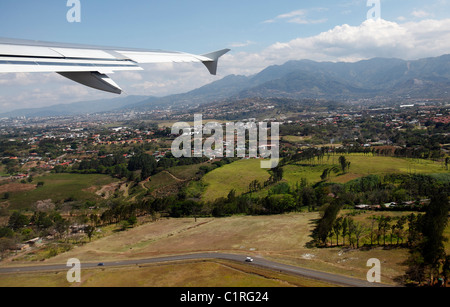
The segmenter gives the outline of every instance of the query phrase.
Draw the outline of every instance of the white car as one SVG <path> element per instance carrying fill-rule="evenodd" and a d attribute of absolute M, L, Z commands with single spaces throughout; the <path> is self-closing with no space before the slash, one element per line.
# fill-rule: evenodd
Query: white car
<path fill-rule="evenodd" d="M 253 258 L 249 257 L 247 257 L 245 261 L 248 262 L 253 262 L 254 261 Z"/>

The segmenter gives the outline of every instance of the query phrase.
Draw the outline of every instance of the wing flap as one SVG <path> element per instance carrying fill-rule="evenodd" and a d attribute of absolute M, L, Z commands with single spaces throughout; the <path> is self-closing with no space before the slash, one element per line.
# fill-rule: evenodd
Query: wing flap
<path fill-rule="evenodd" d="M 156 63 L 168 63 L 172 62 L 176 63 L 191 62 L 200 62 L 204 60 L 209 60 L 203 57 L 185 53 L 169 52 L 156 52 L 126 51 L 117 51 L 118 53 L 123 55 L 135 62 L 143 64 Z"/>
<path fill-rule="evenodd" d="M 116 57 L 102 50 L 80 49 L 58 48 L 52 48 L 50 49 L 54 51 L 66 58 L 70 58 L 99 59 L 105 59 L 116 60 Z"/>
<path fill-rule="evenodd" d="M 115 82 L 106 75 L 98 72 L 59 72 L 59 74 L 71 80 L 87 86 L 93 88 L 104 91 L 117 94 L 121 94 L 122 90 Z"/>
<path fill-rule="evenodd" d="M 92 71 L 107 72 L 120 71 L 143 70 L 142 68 L 135 63 L 130 61 L 98 60 L 86 60 L 54 58 L 39 58 L 17 57 L 0 57 L 0 73 L 25 72 L 73 72 Z"/>
<path fill-rule="evenodd" d="M 0 44 L 0 56 L 16 56 L 45 57 L 49 57 L 62 58 L 63 56 L 57 52 L 48 47 L 30 46 L 16 45 L 12 45 Z"/>
<path fill-rule="evenodd" d="M 104 91 L 121 94 L 122 90 L 105 74 L 118 71 L 144 70 L 137 64 L 144 63 L 175 63 L 196 62 L 203 63 L 211 74 L 215 75 L 217 71 L 218 59 L 230 50 L 228 48 L 203 55 L 196 55 L 187 53 L 156 50 L 128 49 L 122 48 L 74 45 L 0 38 L 0 73 L 29 72 L 56 72 L 76 82 Z"/>

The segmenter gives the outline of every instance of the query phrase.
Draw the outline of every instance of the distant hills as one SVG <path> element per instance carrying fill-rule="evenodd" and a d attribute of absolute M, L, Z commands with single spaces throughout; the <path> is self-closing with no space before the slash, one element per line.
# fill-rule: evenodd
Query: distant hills
<path fill-rule="evenodd" d="M 265 98 L 279 98 L 302 99 L 308 98 L 341 101 L 377 98 L 396 100 L 408 98 L 450 98 L 450 54 L 438 57 L 409 61 L 398 59 L 376 58 L 352 63 L 316 62 L 308 60 L 290 61 L 282 65 L 276 65 L 268 67 L 257 74 L 249 76 L 230 75 L 219 80 L 189 92 L 160 98 L 155 97 L 137 96 L 53 106 L 44 108 L 21 110 L 0 114 L 0 117 L 26 116 L 73 115 L 83 113 L 108 112 L 114 110 L 135 110 L 139 111 L 150 110 L 157 108 L 189 108 L 216 101 L 235 98 L 239 99 L 256 97 Z"/>
<path fill-rule="evenodd" d="M 49 106 L 48 107 L 20 109 L 0 114 L 0 118 L 7 117 L 40 117 L 63 116 L 86 114 L 91 114 L 101 112 L 107 112 L 123 108 L 129 105 L 131 105 L 148 98 L 147 96 L 128 96 L 126 97 L 122 97 L 111 99 L 107 99 L 90 101 L 78 102 L 67 104 L 61 104 Z"/>

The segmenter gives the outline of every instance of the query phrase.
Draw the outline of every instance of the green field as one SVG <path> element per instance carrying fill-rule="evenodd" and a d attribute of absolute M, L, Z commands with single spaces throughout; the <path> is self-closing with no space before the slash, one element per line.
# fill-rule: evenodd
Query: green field
<path fill-rule="evenodd" d="M 145 183 L 145 187 L 152 191 L 153 191 L 170 187 L 175 186 L 178 184 L 191 180 L 195 177 L 201 166 L 206 165 L 203 163 L 199 164 L 176 166 L 168 169 L 158 173 L 151 177 L 151 180 Z"/>
<path fill-rule="evenodd" d="M 206 185 L 206 189 L 202 197 L 203 200 L 208 201 L 227 196 L 231 189 L 235 189 L 237 194 L 248 192 L 248 186 L 252 181 L 257 180 L 262 184 L 271 177 L 267 169 L 262 169 L 260 164 L 262 160 L 252 159 L 248 159 L 246 160 L 239 160 L 230 164 L 221 167 L 207 174 L 203 177 L 202 182 Z"/>
<path fill-rule="evenodd" d="M 94 192 L 102 186 L 115 182 L 116 180 L 109 176 L 96 174 L 51 174 L 34 178 L 33 184 L 26 184 L 31 189 L 27 191 L 19 191 L 15 192 L 14 189 L 10 191 L 10 199 L 8 200 L 10 204 L 9 210 L 20 209 L 27 209 L 29 208 L 38 201 L 51 199 L 53 203 L 63 202 L 68 199 L 76 200 L 77 201 L 98 200 L 101 198 Z M 43 186 L 39 187 L 35 187 L 38 182 L 43 182 Z"/>
<path fill-rule="evenodd" d="M 282 141 L 288 142 L 291 143 L 305 143 L 303 142 L 307 141 L 311 140 L 311 137 L 299 136 L 292 135 L 282 136 Z"/>
<path fill-rule="evenodd" d="M 330 182 L 341 183 L 345 183 L 357 178 L 373 174 L 379 175 L 396 173 L 405 174 L 409 173 L 416 174 L 450 174 L 441 163 L 429 160 L 400 158 L 357 154 L 344 155 L 351 164 L 350 171 L 344 174 L 340 173 L 331 175 Z M 255 179 L 263 182 L 268 179 L 270 175 L 268 171 L 260 168 L 259 160 L 240 160 L 231 164 L 215 170 L 205 176 L 202 181 L 206 185 L 206 189 L 203 195 L 203 200 L 213 200 L 219 197 L 226 197 L 228 193 L 231 189 L 235 189 L 238 194 L 246 192 L 248 188 L 249 183 Z M 321 181 L 320 177 L 324 170 L 333 165 L 339 166 L 338 160 L 340 155 L 330 155 L 321 161 L 307 162 L 287 165 L 283 167 L 283 181 L 293 185 L 305 178 L 311 184 Z M 266 190 L 263 190 L 256 194 L 262 196 Z"/>

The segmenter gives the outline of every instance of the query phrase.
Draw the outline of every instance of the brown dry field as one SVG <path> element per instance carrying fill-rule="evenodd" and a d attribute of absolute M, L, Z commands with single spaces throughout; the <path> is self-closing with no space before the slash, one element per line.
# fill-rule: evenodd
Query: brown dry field
<path fill-rule="evenodd" d="M 0 195 L 1 193 L 10 192 L 21 192 L 34 190 L 36 187 L 36 185 L 35 184 L 31 184 L 13 183 L 8 183 L 10 184 L 6 184 L 0 185 Z"/>
<path fill-rule="evenodd" d="M 369 258 L 379 258 L 382 265 L 382 282 L 394 284 L 394 279 L 404 274 L 406 267 L 402 264 L 408 256 L 407 249 L 397 249 L 385 250 L 381 247 L 368 250 L 345 250 L 340 247 L 326 248 L 307 248 L 307 243 L 311 240 L 310 235 L 311 231 L 314 227 L 314 219 L 319 217 L 318 213 L 293 213 L 289 214 L 270 216 L 236 216 L 225 218 L 199 218 L 196 223 L 193 218 L 167 219 L 162 219 L 152 223 L 148 223 L 122 232 L 113 232 L 109 235 L 94 240 L 90 243 L 75 248 L 70 251 L 45 261 L 39 264 L 66 263 L 69 258 L 77 258 L 84 262 L 104 262 L 131 259 L 142 259 L 167 255 L 214 251 L 225 253 L 232 253 L 255 257 L 260 257 L 302 267 L 365 279 L 368 269 L 366 265 Z M 15 265 L 28 264 L 14 261 L 3 265 Z"/>
<path fill-rule="evenodd" d="M 83 270 L 81 276 L 81 283 L 69 284 L 66 278 L 66 271 L 52 272 L 24 273 L 5 275 L 0 275 L 0 287 L 120 287 L 329 287 L 333 285 L 318 281 L 284 274 L 229 261 L 215 260 L 200 260 L 196 261 L 188 261 L 124 267 L 102 268 Z"/>

